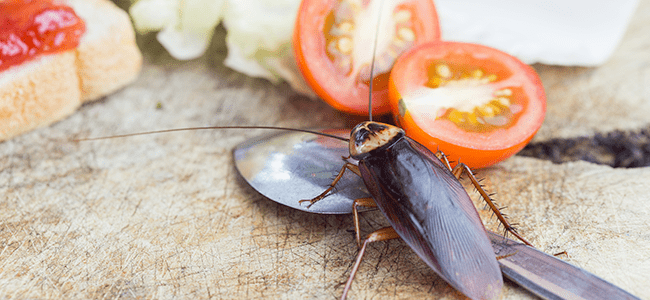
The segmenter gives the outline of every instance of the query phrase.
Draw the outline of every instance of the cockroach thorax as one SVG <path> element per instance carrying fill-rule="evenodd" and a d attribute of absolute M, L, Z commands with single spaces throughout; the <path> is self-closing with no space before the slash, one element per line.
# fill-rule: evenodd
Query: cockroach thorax
<path fill-rule="evenodd" d="M 388 146 L 399 139 L 404 136 L 404 132 L 401 128 L 388 124 L 370 121 L 366 121 L 359 124 L 352 130 L 350 138 L 349 150 L 352 158 L 359 160 L 367 156 L 368 153 L 374 150 Z"/>

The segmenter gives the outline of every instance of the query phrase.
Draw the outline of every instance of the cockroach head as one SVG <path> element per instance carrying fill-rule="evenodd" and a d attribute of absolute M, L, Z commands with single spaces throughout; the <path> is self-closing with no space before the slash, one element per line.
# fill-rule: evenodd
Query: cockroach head
<path fill-rule="evenodd" d="M 399 139 L 403 137 L 405 133 L 401 128 L 388 124 L 370 121 L 366 121 L 359 124 L 352 130 L 350 138 L 349 148 L 351 157 L 355 159 L 360 160 L 366 157 L 372 151 L 385 148 L 389 146 Z"/>

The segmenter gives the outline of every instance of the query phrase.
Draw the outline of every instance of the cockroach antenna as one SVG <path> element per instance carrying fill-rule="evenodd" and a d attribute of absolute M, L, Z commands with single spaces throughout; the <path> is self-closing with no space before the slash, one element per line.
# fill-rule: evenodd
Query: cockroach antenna
<path fill-rule="evenodd" d="M 206 130 L 221 129 L 265 129 L 280 130 L 309 133 L 313 134 L 332 138 L 347 142 L 349 142 L 349 139 L 334 135 L 316 131 L 312 130 L 302 129 L 289 128 L 273 126 L 208 126 L 206 127 L 194 127 L 160 130 L 136 133 L 116 135 L 110 136 L 90 138 L 86 138 L 72 139 L 71 142 L 75 142 L 100 140 L 129 137 L 164 133 L 184 131 Z"/>
<path fill-rule="evenodd" d="M 368 107 L 369 111 L 369 121 L 372 121 L 372 93 L 374 77 L 374 67 L 377 47 L 378 41 L 379 30 L 381 22 L 381 12 L 383 8 L 384 0 L 380 1 L 378 18 L 377 19 L 377 23 L 373 46 L 372 53 L 372 57 L 370 69 L 369 95 L 369 103 Z"/>

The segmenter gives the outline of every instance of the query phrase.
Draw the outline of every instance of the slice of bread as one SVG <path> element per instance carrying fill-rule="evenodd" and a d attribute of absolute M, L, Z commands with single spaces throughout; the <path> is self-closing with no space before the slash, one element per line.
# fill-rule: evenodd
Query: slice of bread
<path fill-rule="evenodd" d="M 128 15 L 108 0 L 64 0 L 66 4 L 72 7 L 78 15 L 86 24 L 86 31 L 77 49 L 65 52 L 42 56 L 0 72 L 0 141 L 5 140 L 38 127 L 49 125 L 73 113 L 83 102 L 94 100 L 113 92 L 134 80 L 137 76 L 142 64 L 142 57 L 135 43 L 135 35 Z"/>

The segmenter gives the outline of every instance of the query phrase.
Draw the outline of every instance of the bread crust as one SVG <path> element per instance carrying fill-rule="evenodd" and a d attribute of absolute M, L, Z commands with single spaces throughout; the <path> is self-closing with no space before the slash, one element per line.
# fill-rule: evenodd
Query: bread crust
<path fill-rule="evenodd" d="M 81 94 L 79 80 L 75 67 L 76 61 L 75 51 L 71 50 L 66 52 L 53 55 L 40 56 L 34 60 L 24 63 L 17 67 L 10 68 L 2 72 L 0 79 L 0 140 L 4 140 L 36 128 L 49 125 L 72 114 L 81 103 Z"/>
<path fill-rule="evenodd" d="M 95 100 L 115 91 L 136 79 L 141 68 L 142 62 L 142 56 L 136 45 L 134 31 L 129 16 L 112 2 L 104 0 L 66 0 L 67 4 L 74 8 L 78 15 L 86 21 L 86 33 L 82 38 L 77 49 L 78 69 L 81 85 L 82 102 Z"/>
<path fill-rule="evenodd" d="M 86 23 L 86 32 L 75 50 L 40 56 L 35 59 L 10 68 L 0 73 L 0 141 L 8 139 L 36 128 L 49 125 L 70 115 L 84 102 L 95 100 L 115 91 L 136 79 L 142 66 L 142 56 L 135 42 L 135 35 L 128 15 L 108 0 L 66 0 L 66 4 L 70 5 Z"/>

